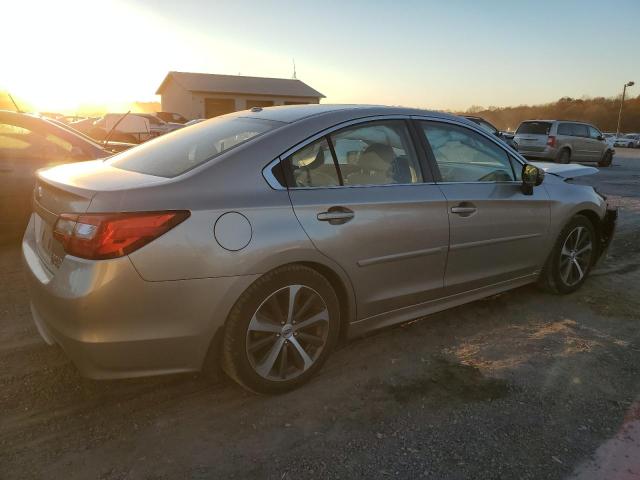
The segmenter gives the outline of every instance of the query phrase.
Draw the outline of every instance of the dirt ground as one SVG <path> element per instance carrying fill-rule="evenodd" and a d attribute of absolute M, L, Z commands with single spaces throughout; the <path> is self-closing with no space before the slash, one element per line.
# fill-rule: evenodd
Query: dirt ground
<path fill-rule="evenodd" d="M 618 232 L 607 260 L 601 264 L 581 290 L 569 296 L 555 296 L 526 287 L 378 333 L 345 345 L 331 357 L 318 377 L 298 391 L 275 397 L 254 396 L 227 382 L 213 384 L 197 375 L 101 382 L 82 379 L 59 349 L 44 344 L 31 321 L 17 246 L 0 247 L 0 479 L 59 479 L 360 478 L 508 479 L 611 478 L 640 478 L 640 329 L 640 151 L 619 150 L 612 167 L 589 179 L 621 208 Z"/>

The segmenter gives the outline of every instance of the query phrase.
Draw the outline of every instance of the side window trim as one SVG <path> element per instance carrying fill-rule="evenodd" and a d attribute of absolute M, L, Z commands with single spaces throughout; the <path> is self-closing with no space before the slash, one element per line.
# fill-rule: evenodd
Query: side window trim
<path fill-rule="evenodd" d="M 431 170 L 425 170 L 422 164 L 422 149 L 418 148 L 411 123 L 411 115 L 377 115 L 345 121 L 327 128 L 311 136 L 289 148 L 265 166 L 262 170 L 263 177 L 271 188 L 275 190 L 302 189 L 360 188 L 368 188 L 372 186 L 381 187 L 389 187 L 401 185 L 419 185 L 435 183 Z M 349 127 L 380 121 L 404 121 L 409 134 L 409 141 L 417 156 L 420 165 L 423 181 L 407 184 L 367 185 L 344 185 L 341 172 L 330 135 L 336 132 Z M 330 146 L 331 152 L 342 184 L 334 186 L 298 187 L 288 185 L 287 177 L 283 165 L 288 157 L 323 137 L 325 137 Z M 286 186 L 277 179 L 273 172 L 274 167 L 279 163 Z"/>
<path fill-rule="evenodd" d="M 330 134 L 327 134 L 325 137 L 328 144 L 333 161 L 335 169 L 336 169 L 339 181 L 339 186 L 344 186 L 344 181 L 341 169 L 338 162 L 337 155 L 334 148 L 333 141 Z"/>

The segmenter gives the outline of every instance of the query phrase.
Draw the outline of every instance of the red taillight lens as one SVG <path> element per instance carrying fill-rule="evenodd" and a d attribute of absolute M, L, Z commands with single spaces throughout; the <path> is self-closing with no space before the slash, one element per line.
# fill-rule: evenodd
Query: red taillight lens
<path fill-rule="evenodd" d="M 189 211 L 164 211 L 157 212 L 114 213 L 96 214 L 64 214 L 60 215 L 54 227 L 53 237 L 62 243 L 66 253 L 79 257 L 89 259 L 105 259 L 121 257 L 134 251 L 154 240 L 191 216 Z"/>
<path fill-rule="evenodd" d="M 556 137 L 551 135 L 548 137 L 547 144 L 547 145 L 551 147 L 555 147 L 556 143 Z"/>

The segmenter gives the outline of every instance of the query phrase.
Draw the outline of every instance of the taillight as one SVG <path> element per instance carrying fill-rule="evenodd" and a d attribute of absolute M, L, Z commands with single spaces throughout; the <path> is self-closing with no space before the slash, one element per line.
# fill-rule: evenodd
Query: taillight
<path fill-rule="evenodd" d="M 551 147 L 555 147 L 556 145 L 556 137 L 551 135 L 549 137 L 548 135 L 547 145 Z"/>
<path fill-rule="evenodd" d="M 121 257 L 134 251 L 154 240 L 185 220 L 190 216 L 190 211 L 164 211 L 153 212 L 82 214 L 61 214 L 58 218 L 54 227 L 53 237 L 63 244 L 65 252 L 71 255 L 87 259 L 107 259 Z"/>

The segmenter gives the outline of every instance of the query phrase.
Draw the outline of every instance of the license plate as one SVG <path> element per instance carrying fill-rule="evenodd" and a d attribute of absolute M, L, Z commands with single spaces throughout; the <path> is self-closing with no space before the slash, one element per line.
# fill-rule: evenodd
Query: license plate
<path fill-rule="evenodd" d="M 61 262 L 61 257 L 54 251 L 56 250 L 53 237 L 52 227 L 37 214 L 35 214 L 34 222 L 36 238 L 38 248 L 38 252 L 42 260 L 50 267 L 58 268 Z"/>

